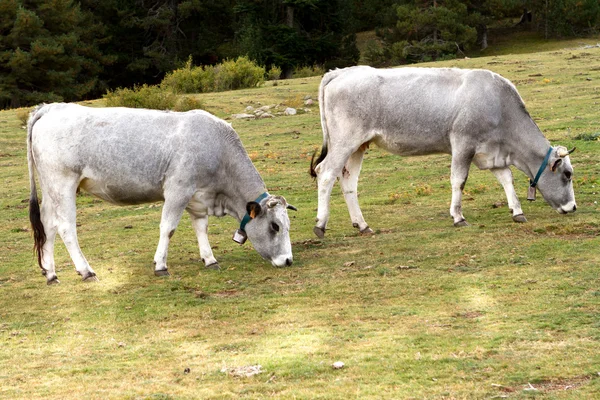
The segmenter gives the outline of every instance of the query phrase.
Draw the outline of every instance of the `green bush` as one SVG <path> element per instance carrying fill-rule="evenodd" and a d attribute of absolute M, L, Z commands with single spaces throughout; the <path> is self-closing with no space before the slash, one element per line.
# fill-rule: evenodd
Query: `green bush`
<path fill-rule="evenodd" d="M 213 92 L 246 88 L 255 87 L 264 82 L 265 68 L 258 65 L 246 57 L 240 57 L 235 60 L 227 60 L 215 66 L 196 67 L 192 67 L 190 58 L 184 67 L 167 74 L 160 85 L 163 88 L 168 89 L 176 93 L 196 93 Z"/>
<path fill-rule="evenodd" d="M 28 118 L 31 111 L 31 108 L 20 108 L 16 110 L 16 115 L 23 125 L 27 125 Z"/>
<path fill-rule="evenodd" d="M 163 110 L 184 111 L 203 108 L 202 102 L 195 98 L 187 96 L 179 96 L 169 90 L 166 90 L 159 86 L 150 86 L 145 84 L 141 86 L 136 86 L 132 89 L 125 88 L 121 88 L 114 91 L 108 91 L 104 96 L 107 107 L 119 107 L 142 108 Z"/>
<path fill-rule="evenodd" d="M 282 69 L 281 68 L 273 65 L 267 73 L 267 80 L 276 80 L 280 79 L 282 73 Z"/>
<path fill-rule="evenodd" d="M 165 77 L 161 83 L 161 87 L 168 89 L 175 93 L 193 93 L 198 86 L 200 77 L 196 68 L 192 68 L 192 59 L 190 57 L 183 68 L 178 69 L 166 74 Z"/>
<path fill-rule="evenodd" d="M 266 73 L 265 68 L 257 65 L 255 62 L 244 56 L 233 60 L 227 60 L 215 67 L 216 82 L 216 91 L 227 90 L 231 90 L 255 87 L 264 82 L 264 77 Z"/>
<path fill-rule="evenodd" d="M 173 110 L 175 111 L 179 111 L 183 112 L 196 109 L 203 109 L 204 107 L 202 101 L 196 98 L 189 96 L 179 96 L 175 106 Z"/>
<path fill-rule="evenodd" d="M 306 66 L 296 67 L 293 72 L 293 78 L 303 78 L 324 75 L 325 71 L 323 67 L 316 65 L 311 66 Z"/>
<path fill-rule="evenodd" d="M 386 53 L 384 48 L 378 43 L 374 40 L 369 40 L 366 44 L 366 49 L 364 53 L 364 58 L 367 64 L 374 67 L 378 67 L 383 66 L 389 61 L 389 57 Z"/>
<path fill-rule="evenodd" d="M 163 90 L 158 86 L 144 84 L 141 86 L 136 86 L 132 89 L 126 88 L 120 88 L 113 91 L 108 91 L 104 96 L 107 107 L 118 106 L 136 108 L 144 108 L 164 110 L 174 108 L 177 102 L 177 95 L 170 91 Z"/>

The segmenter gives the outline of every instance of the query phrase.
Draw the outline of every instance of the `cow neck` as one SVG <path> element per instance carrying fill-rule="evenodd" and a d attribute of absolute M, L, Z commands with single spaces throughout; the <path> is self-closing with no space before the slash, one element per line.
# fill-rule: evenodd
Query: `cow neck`
<path fill-rule="evenodd" d="M 514 159 L 514 165 L 528 176 L 532 181 L 537 173 L 551 146 L 549 141 L 545 138 L 539 129 L 536 129 L 537 133 L 527 136 L 523 135 L 513 142 L 515 147 L 513 153 L 519 156 Z"/>
<path fill-rule="evenodd" d="M 245 152 L 231 159 L 235 159 L 238 162 L 230 162 L 228 166 L 229 175 L 236 178 L 230 180 L 227 186 L 229 190 L 224 191 L 226 195 L 226 208 L 232 216 L 241 222 L 246 213 L 246 206 L 248 202 L 254 201 L 262 194 L 266 192 L 265 184 L 258 172 Z"/>

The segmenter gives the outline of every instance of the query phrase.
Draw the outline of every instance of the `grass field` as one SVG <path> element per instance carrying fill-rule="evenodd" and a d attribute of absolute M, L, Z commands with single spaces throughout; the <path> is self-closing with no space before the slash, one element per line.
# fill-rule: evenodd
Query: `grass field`
<path fill-rule="evenodd" d="M 48 287 L 36 264 L 27 214 L 28 185 L 24 130 L 14 110 L 0 113 L 0 398 L 13 399 L 224 399 L 295 398 L 299 399 L 460 398 L 530 398 L 575 399 L 600 397 L 600 237 L 600 141 L 587 139 L 600 132 L 600 48 L 573 43 L 545 52 L 481 57 L 434 64 L 467 68 L 488 68 L 514 81 L 532 115 L 552 143 L 578 147 L 572 158 L 578 212 L 562 217 L 541 200 L 526 203 L 527 177 L 515 169 L 515 184 L 529 222 L 517 225 L 511 220 L 503 190 L 492 174 L 472 167 L 462 209 L 471 227 L 455 229 L 448 213 L 450 198 L 449 155 L 401 159 L 374 148 L 367 153 L 359 185 L 361 208 L 375 235 L 362 238 L 352 226 L 338 185 L 334 190 L 327 238 L 318 241 L 312 232 L 316 210 L 316 185 L 307 173 L 311 154 L 322 144 L 317 104 L 294 116 L 232 122 L 271 193 L 283 195 L 300 210 L 291 214 L 294 266 L 276 270 L 247 245 L 241 247 L 230 240 L 237 224 L 232 218 L 212 219 L 208 234 L 222 271 L 204 270 L 188 216 L 184 216 L 169 249 L 170 278 L 155 278 L 152 261 L 158 238 L 160 204 L 116 208 L 83 193 L 78 198 L 78 230 L 81 247 L 101 280 L 91 284 L 81 282 L 62 243 L 57 240 L 56 261 L 61 284 Z M 299 107 L 307 94 L 316 99 L 319 77 L 280 82 L 274 86 L 199 96 L 209 111 L 223 118 L 242 112 L 247 105 L 284 104 Z M 263 373 L 243 376 L 259 364 Z M 346 363 L 343 369 L 332 369 L 335 361 Z"/>

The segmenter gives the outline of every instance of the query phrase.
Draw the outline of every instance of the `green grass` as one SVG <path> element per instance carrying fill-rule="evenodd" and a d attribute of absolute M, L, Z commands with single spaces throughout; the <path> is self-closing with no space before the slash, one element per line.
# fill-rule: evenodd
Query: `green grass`
<path fill-rule="evenodd" d="M 598 398 L 600 394 L 600 351 L 599 207 L 600 141 L 578 140 L 600 131 L 600 48 L 576 49 L 569 46 L 547 52 L 474 58 L 434 65 L 493 69 L 515 82 L 532 115 L 552 143 L 578 147 L 572 157 L 578 212 L 562 217 L 542 201 L 526 203 L 527 178 L 515 169 L 515 184 L 529 223 L 513 224 L 506 206 L 494 208 L 494 203 L 505 202 L 504 192 L 491 173 L 471 168 L 463 210 L 472 227 L 455 230 L 450 217 L 449 155 L 403 159 L 372 148 L 367 154 L 358 188 L 364 217 L 377 234 L 361 238 L 352 226 L 338 185 L 332 197 L 330 228 L 324 241 L 312 235 L 316 206 L 316 187 L 307 173 L 310 156 L 322 144 L 317 105 L 295 116 L 249 121 L 231 121 L 272 193 L 282 194 L 300 210 L 291 214 L 295 264 L 291 268 L 274 269 L 246 244 L 242 248 L 230 240 L 237 223 L 229 218 L 210 220 L 209 235 L 222 272 L 203 269 L 189 219 L 185 215 L 169 249 L 170 278 L 160 279 L 152 275 L 152 259 L 158 237 L 160 206 L 115 207 L 82 193 L 78 198 L 78 230 L 81 247 L 99 276 L 100 283 L 82 284 L 62 243 L 57 242 L 56 257 L 60 285 L 47 288 L 34 259 L 25 201 L 29 197 L 24 132 L 15 110 L 0 113 L 0 398 L 101 399 L 418 398 Z M 275 86 L 198 96 L 211 112 L 225 118 L 255 103 L 298 105 L 307 94 L 316 98 L 319 77 L 282 81 Z M 220 371 L 260 364 L 264 373 L 240 378 Z M 334 361 L 344 361 L 344 369 L 333 370 Z"/>

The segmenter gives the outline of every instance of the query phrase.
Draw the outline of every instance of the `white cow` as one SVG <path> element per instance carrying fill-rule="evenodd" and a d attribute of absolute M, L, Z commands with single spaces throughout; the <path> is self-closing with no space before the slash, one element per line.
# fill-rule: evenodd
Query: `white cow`
<path fill-rule="evenodd" d="M 409 156 L 445 153 L 452 155 L 451 170 L 452 198 L 450 212 L 456 226 L 468 225 L 462 213 L 461 198 L 471 162 L 481 169 L 490 169 L 504 187 L 514 222 L 526 222 L 514 188 L 510 166 L 514 165 L 530 177 L 533 195 L 537 186 L 547 202 L 560 213 L 575 212 L 576 206 L 572 182 L 573 169 L 568 156 L 570 152 L 562 146 L 552 147 L 529 115 L 522 100 L 513 84 L 499 75 L 487 70 L 420 68 L 378 69 L 361 66 L 335 70 L 324 75 L 320 87 L 319 96 L 323 134 L 323 144 L 320 156 L 311 161 L 311 174 L 318 181 L 318 205 L 317 222 L 313 232 L 323 238 L 329 217 L 329 200 L 334 182 L 339 178 L 353 225 L 363 233 L 371 233 L 359 207 L 357 195 L 357 185 L 364 152 L 373 143 L 395 154 Z"/>
<path fill-rule="evenodd" d="M 78 272 L 84 280 L 95 280 L 96 276 L 78 245 L 76 230 L 76 194 L 78 187 L 114 204 L 125 205 L 164 201 L 160 226 L 160 238 L 154 258 L 156 276 L 168 275 L 166 260 L 169 242 L 185 209 L 190 215 L 198 240 L 201 258 L 208 268 L 219 268 L 207 238 L 208 216 L 229 214 L 242 223 L 234 238 L 241 244 L 248 237 L 259 254 L 277 267 L 291 265 L 293 259 L 289 233 L 288 208 L 295 209 L 282 197 L 268 194 L 262 179 L 249 158 L 237 134 L 228 123 L 206 112 L 198 110 L 184 113 L 122 108 L 92 108 L 61 103 L 38 106 L 31 114 L 28 122 L 27 153 L 31 188 L 30 213 L 39 265 L 49 284 L 57 283 L 54 259 L 54 243 L 57 232 L 62 238 Z M 42 194 L 41 211 L 38 202 L 34 170 L 38 173 Z"/>

